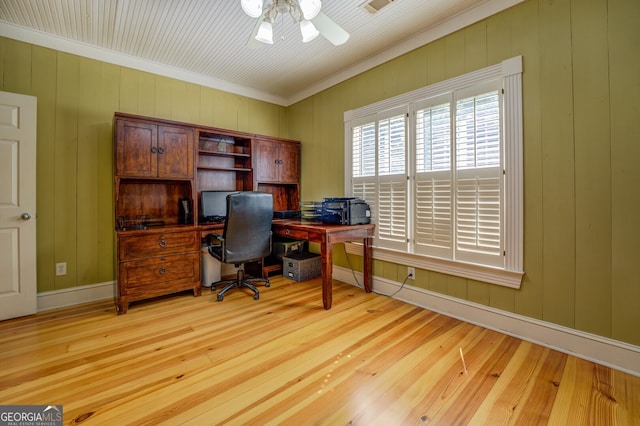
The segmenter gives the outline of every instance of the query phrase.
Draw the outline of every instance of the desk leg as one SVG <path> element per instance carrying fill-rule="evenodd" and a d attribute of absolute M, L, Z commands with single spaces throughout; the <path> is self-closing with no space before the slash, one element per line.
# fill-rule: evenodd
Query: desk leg
<path fill-rule="evenodd" d="M 366 237 L 363 239 L 364 251 L 364 269 L 363 273 L 364 277 L 364 289 L 366 293 L 370 293 L 372 290 L 372 272 L 373 262 L 372 257 L 371 242 L 372 238 Z"/>
<path fill-rule="evenodd" d="M 321 241 L 322 272 L 322 283 L 323 305 L 325 310 L 331 309 L 332 303 L 332 244 L 326 241 Z"/>

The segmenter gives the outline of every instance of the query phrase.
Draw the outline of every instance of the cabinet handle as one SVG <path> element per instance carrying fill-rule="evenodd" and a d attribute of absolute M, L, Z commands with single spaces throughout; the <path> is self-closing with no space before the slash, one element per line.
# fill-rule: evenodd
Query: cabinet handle
<path fill-rule="evenodd" d="M 160 147 L 159 149 L 158 147 L 158 154 L 163 154 L 164 152 L 164 148 Z"/>
<path fill-rule="evenodd" d="M 156 152 L 157 154 L 157 149 L 156 147 L 152 147 L 151 150 L 151 152 L 155 154 Z"/>
<path fill-rule="evenodd" d="M 166 267 L 162 266 L 159 270 L 160 275 L 165 275 L 167 271 Z"/>
<path fill-rule="evenodd" d="M 159 243 L 160 247 L 164 248 L 168 245 L 167 244 L 166 240 L 163 239 L 162 241 L 161 239 Z"/>

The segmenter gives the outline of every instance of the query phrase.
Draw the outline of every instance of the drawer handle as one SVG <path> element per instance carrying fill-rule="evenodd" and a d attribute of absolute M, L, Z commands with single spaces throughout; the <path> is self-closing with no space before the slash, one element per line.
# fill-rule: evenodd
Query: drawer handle
<path fill-rule="evenodd" d="M 290 234 L 290 230 L 288 229 L 286 229 L 285 232 L 286 235 L 289 235 Z"/>
<path fill-rule="evenodd" d="M 166 267 L 161 267 L 159 270 L 160 275 L 165 275 L 167 271 Z"/>
<path fill-rule="evenodd" d="M 168 245 L 167 244 L 166 240 L 163 239 L 162 241 L 161 239 L 159 243 L 160 247 L 164 248 Z"/>

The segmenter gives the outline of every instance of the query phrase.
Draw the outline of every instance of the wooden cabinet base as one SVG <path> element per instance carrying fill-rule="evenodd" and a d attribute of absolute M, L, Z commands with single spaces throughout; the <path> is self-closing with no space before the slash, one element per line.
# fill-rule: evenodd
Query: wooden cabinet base
<path fill-rule="evenodd" d="M 118 262 L 117 307 L 119 315 L 126 313 L 130 302 L 147 299 L 188 290 L 193 290 L 194 296 L 199 296 L 201 292 L 200 233 L 195 227 L 186 228 L 171 228 L 141 231 L 122 232 L 118 234 Z"/>
<path fill-rule="evenodd" d="M 147 290 L 146 292 L 138 294 L 133 294 L 117 297 L 116 307 L 118 315 L 127 313 L 130 303 L 137 301 L 150 299 L 150 298 L 162 296 L 175 293 L 186 290 L 193 290 L 193 296 L 196 297 L 200 296 L 202 288 L 200 281 L 181 288 L 172 283 L 169 288 L 157 288 L 153 290 Z"/>

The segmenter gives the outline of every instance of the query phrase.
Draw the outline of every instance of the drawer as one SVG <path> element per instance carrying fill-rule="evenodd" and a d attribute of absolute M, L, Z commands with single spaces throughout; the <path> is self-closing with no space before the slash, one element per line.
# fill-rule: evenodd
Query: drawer
<path fill-rule="evenodd" d="M 154 256 L 161 256 L 188 252 L 199 251 L 200 243 L 198 232 L 194 231 L 181 231 L 177 232 L 157 232 L 133 235 L 120 235 L 118 241 L 118 252 L 119 260 L 130 260 L 144 258 Z"/>
<path fill-rule="evenodd" d="M 119 266 L 119 280 L 123 282 L 122 290 L 123 294 L 134 294 L 146 288 L 150 287 L 155 289 L 166 287 L 168 283 L 173 287 L 179 286 L 182 283 L 191 283 L 200 281 L 200 253 L 190 253 L 188 254 L 164 256 L 150 259 L 121 262 Z"/>
<path fill-rule="evenodd" d="M 290 238 L 304 240 L 309 240 L 309 236 L 307 231 L 304 231 L 287 228 L 280 228 L 277 230 L 277 234 L 283 236 Z"/>

